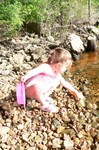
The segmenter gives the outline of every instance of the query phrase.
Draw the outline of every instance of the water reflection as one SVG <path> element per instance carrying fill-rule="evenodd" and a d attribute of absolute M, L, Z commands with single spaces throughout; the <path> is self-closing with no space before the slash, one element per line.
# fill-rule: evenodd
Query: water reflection
<path fill-rule="evenodd" d="M 99 101 L 99 51 L 95 52 L 92 52 L 83 54 L 82 58 L 74 63 L 71 69 L 71 71 L 73 74 L 77 74 L 78 71 L 79 73 L 77 78 L 81 78 L 84 77 L 84 78 L 89 80 L 91 84 L 87 85 L 88 89 L 90 92 L 90 99 L 97 101 Z"/>

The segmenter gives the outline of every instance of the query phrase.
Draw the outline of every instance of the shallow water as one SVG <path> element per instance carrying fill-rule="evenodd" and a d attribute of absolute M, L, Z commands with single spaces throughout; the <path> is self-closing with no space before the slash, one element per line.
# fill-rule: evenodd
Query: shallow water
<path fill-rule="evenodd" d="M 90 84 L 87 84 L 86 87 L 87 87 L 89 91 L 89 96 L 88 94 L 89 100 L 94 101 L 99 101 L 99 51 L 96 52 L 92 52 L 83 54 L 82 58 L 81 59 L 76 61 L 73 66 L 72 65 L 71 72 L 74 74 L 76 74 L 76 77 L 80 79 L 81 78 L 83 77 L 84 79 L 88 80 Z M 78 76 L 77 74 L 78 72 Z"/>

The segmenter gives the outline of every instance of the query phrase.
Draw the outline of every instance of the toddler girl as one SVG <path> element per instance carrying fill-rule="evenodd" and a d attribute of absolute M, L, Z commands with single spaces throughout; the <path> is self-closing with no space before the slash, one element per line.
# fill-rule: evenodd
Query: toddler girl
<path fill-rule="evenodd" d="M 58 110 L 56 106 L 52 104 L 49 103 L 54 101 L 53 100 L 51 97 L 48 96 L 60 85 L 61 85 L 68 89 L 75 97 L 77 99 L 82 98 L 80 99 L 84 98 L 82 94 L 76 90 L 73 86 L 64 79 L 61 74 L 65 72 L 66 70 L 70 69 L 70 68 L 72 64 L 72 57 L 70 53 L 66 50 L 62 48 L 58 47 L 59 48 L 56 48 L 51 52 L 47 62 L 42 64 L 35 68 L 27 72 L 27 74 L 22 77 L 21 80 L 21 81 L 25 82 L 26 96 L 30 98 L 35 98 L 40 104 L 40 109 L 44 111 L 53 112 L 57 112 Z"/>

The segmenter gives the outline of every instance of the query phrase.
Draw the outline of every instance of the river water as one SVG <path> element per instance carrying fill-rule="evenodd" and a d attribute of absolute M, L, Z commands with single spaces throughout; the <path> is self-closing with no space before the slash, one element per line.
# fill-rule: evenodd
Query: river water
<path fill-rule="evenodd" d="M 86 85 L 87 88 L 89 92 L 88 96 L 87 94 L 86 96 L 89 101 L 94 102 L 98 101 L 99 103 L 99 51 L 95 52 L 92 52 L 83 54 L 82 58 L 81 59 L 76 61 L 73 66 L 72 65 L 71 72 L 74 74 L 76 74 L 76 77 L 80 79 L 80 78 L 84 78 L 84 79 L 89 81 Z"/>

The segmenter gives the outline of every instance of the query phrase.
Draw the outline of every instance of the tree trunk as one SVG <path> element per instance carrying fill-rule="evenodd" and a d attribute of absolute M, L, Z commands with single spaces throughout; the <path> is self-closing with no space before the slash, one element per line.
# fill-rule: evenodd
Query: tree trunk
<path fill-rule="evenodd" d="M 96 37 L 88 37 L 87 45 L 86 50 L 87 52 L 91 51 L 95 51 L 97 47 L 96 42 Z"/>
<path fill-rule="evenodd" d="M 88 18 L 90 24 L 91 16 L 91 0 L 88 0 Z"/>
<path fill-rule="evenodd" d="M 62 1 L 62 0 L 59 1 L 60 9 L 60 18 L 59 16 L 60 20 L 60 25 L 63 25 L 63 15 L 62 4 L 61 5 Z"/>

